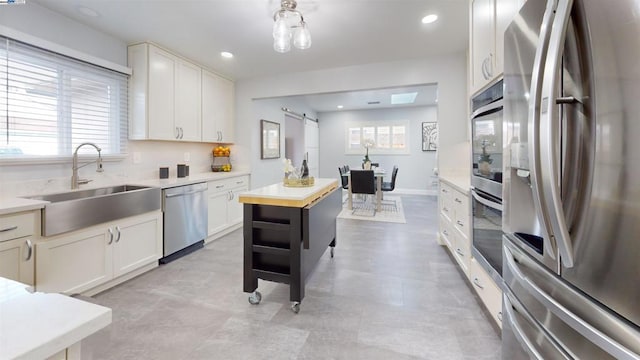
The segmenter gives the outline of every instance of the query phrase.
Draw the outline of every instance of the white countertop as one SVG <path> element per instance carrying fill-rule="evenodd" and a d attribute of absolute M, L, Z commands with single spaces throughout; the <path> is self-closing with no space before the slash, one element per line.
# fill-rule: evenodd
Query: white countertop
<path fill-rule="evenodd" d="M 287 187 L 280 183 L 269 185 L 264 187 L 243 192 L 239 194 L 239 201 L 245 203 L 266 203 L 273 204 L 268 200 L 276 200 L 290 204 L 294 207 L 307 201 L 315 195 L 325 189 L 329 189 L 337 185 L 337 180 L 328 178 L 315 178 L 313 186 L 307 187 Z M 307 206 L 305 204 L 301 206 Z"/>
<path fill-rule="evenodd" d="M 77 343 L 84 338 L 107 326 L 111 323 L 111 309 L 59 294 L 37 293 L 31 293 L 27 291 L 28 286 L 23 284 L 0 277 L 0 359 L 44 359 Z"/>
<path fill-rule="evenodd" d="M 468 175 L 447 174 L 449 175 L 440 175 L 439 179 L 456 188 L 460 191 L 466 194 L 470 191 L 470 179 Z"/>
<path fill-rule="evenodd" d="M 249 175 L 250 171 L 237 170 L 229 172 L 210 172 L 195 174 L 191 176 L 183 178 L 154 179 L 142 180 L 135 180 L 127 182 L 127 184 L 149 186 L 154 187 L 158 187 L 162 189 L 191 184 L 225 179 L 245 175 Z M 45 201 L 13 197 L 0 198 L 0 215 L 15 213 L 23 211 L 42 209 L 49 202 Z M 95 187 L 83 186 L 80 190 L 98 188 L 102 186 Z"/>

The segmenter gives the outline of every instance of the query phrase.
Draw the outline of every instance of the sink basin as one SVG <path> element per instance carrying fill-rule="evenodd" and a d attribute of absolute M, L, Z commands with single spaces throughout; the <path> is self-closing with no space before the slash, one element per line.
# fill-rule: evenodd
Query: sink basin
<path fill-rule="evenodd" d="M 116 186 L 29 197 L 29 199 L 48 201 L 42 212 L 42 236 L 50 236 L 91 226 L 156 210 L 161 209 L 161 189 L 150 187 L 131 185 L 120 185 Z"/>

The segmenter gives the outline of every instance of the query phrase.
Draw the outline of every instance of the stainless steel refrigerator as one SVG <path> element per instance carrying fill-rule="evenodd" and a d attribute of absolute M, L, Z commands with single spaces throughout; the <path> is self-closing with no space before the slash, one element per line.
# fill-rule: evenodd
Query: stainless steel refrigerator
<path fill-rule="evenodd" d="M 528 0 L 505 33 L 504 96 L 504 129 L 508 140 L 505 151 L 503 227 L 503 274 L 505 285 L 503 300 L 503 359 L 640 359 L 640 2 L 636 0 Z"/>

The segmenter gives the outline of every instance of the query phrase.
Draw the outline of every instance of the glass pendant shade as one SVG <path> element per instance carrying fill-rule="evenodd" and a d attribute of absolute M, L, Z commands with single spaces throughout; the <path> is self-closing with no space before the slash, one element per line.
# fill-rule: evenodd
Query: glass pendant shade
<path fill-rule="evenodd" d="M 299 26 L 296 28 L 294 36 L 294 46 L 299 49 L 308 49 L 311 45 L 311 38 L 310 33 L 305 24 L 307 23 L 301 22 Z"/>
<path fill-rule="evenodd" d="M 274 41 L 273 47 L 276 52 L 283 53 L 290 51 L 291 47 L 290 39 L 288 36 L 286 37 L 275 38 Z"/>
<path fill-rule="evenodd" d="M 276 39 L 285 38 L 289 39 L 291 36 L 291 32 L 288 24 L 284 15 L 279 15 L 273 26 L 273 38 Z"/>

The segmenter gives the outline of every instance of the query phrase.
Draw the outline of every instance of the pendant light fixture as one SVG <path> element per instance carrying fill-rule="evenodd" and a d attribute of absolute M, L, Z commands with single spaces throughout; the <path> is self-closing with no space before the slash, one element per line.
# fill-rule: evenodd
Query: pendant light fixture
<path fill-rule="evenodd" d="M 303 16 L 300 12 L 296 10 L 297 4 L 296 0 L 281 0 L 281 8 L 274 13 L 273 37 L 274 39 L 273 47 L 276 52 L 285 53 L 291 50 L 291 40 L 293 37 L 293 46 L 299 49 L 308 49 L 311 45 L 311 37 Z"/>

